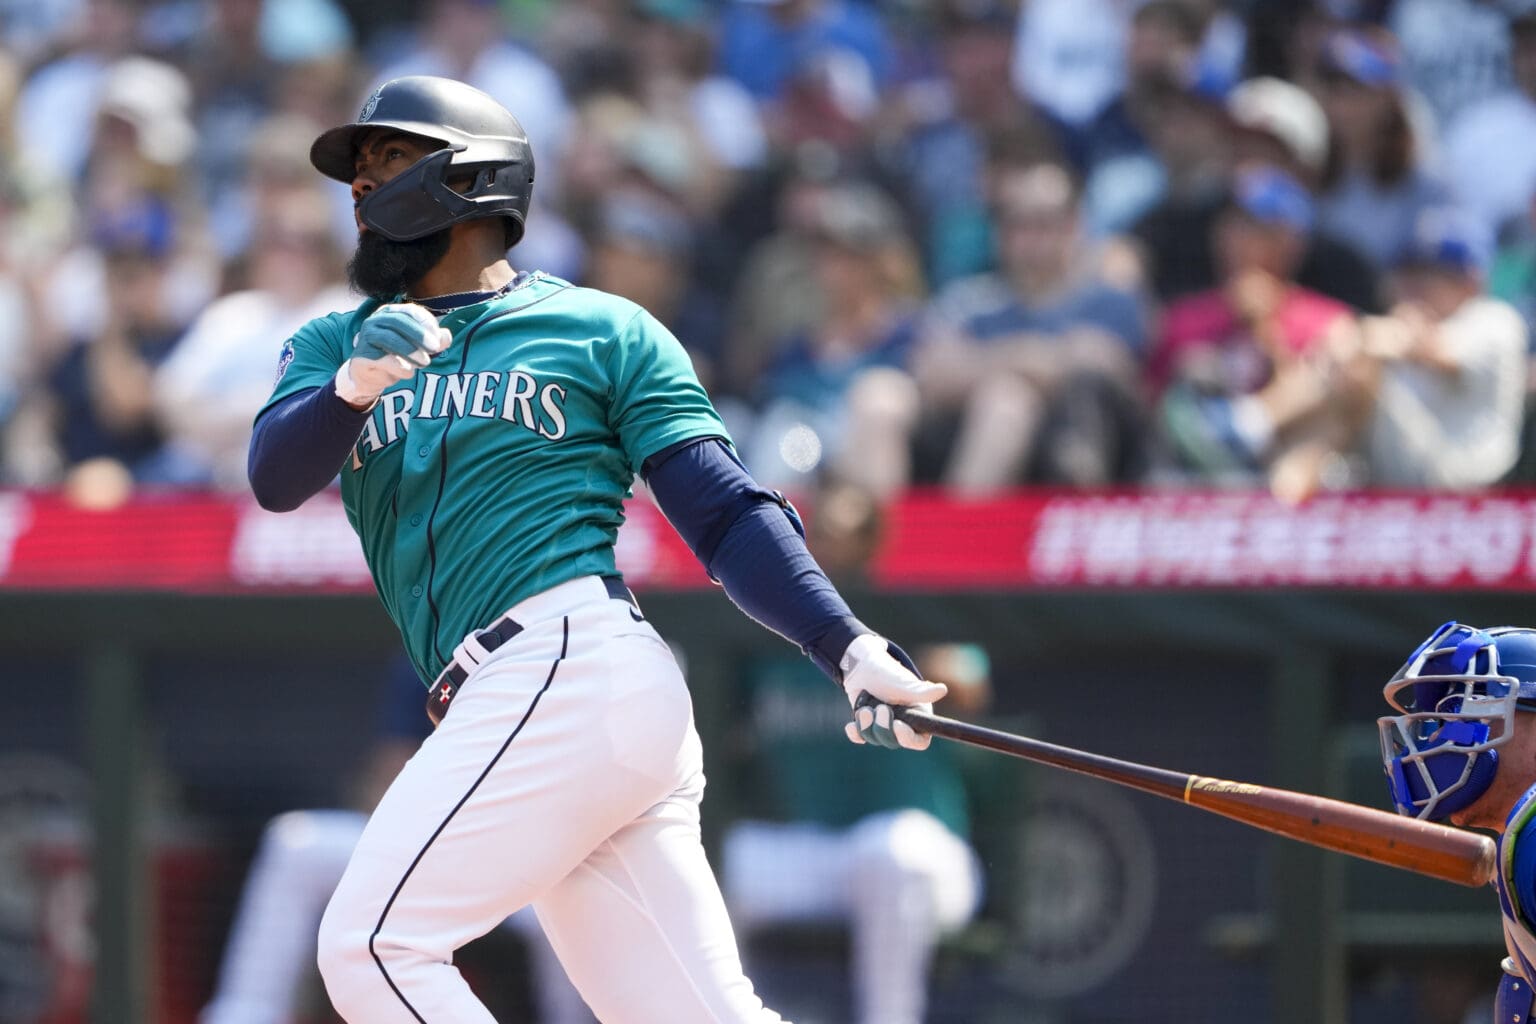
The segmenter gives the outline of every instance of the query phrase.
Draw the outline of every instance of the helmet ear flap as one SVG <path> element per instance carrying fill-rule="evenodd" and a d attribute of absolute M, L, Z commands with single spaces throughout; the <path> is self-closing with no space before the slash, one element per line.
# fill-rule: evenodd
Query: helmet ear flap
<path fill-rule="evenodd" d="M 1477 754 L 1463 784 L 1443 798 L 1435 807 L 1433 819 L 1440 820 L 1469 807 L 1485 794 L 1492 784 L 1498 768 L 1498 751 L 1486 750 Z M 1446 757 L 1439 759 L 1430 759 L 1428 767 L 1439 788 L 1443 789 L 1454 784 L 1460 776 L 1461 766 L 1455 765 L 1456 758 Z M 1438 777 L 1443 773 L 1450 777 L 1453 770 L 1455 776 L 1442 779 Z"/>

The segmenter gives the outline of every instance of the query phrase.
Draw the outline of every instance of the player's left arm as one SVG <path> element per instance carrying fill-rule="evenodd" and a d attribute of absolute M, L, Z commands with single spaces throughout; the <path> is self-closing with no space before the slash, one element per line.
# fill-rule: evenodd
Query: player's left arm
<path fill-rule="evenodd" d="M 700 384 L 680 343 L 653 317 L 637 308 L 618 332 L 604 362 L 611 390 L 610 422 L 637 473 L 645 477 L 660 508 L 727 595 L 752 618 L 794 642 L 844 688 L 856 712 L 849 738 L 888 746 L 925 747 L 929 740 L 893 717 L 891 705 L 925 705 L 944 696 L 944 686 L 922 680 L 906 654 L 859 622 L 806 549 L 797 514 L 782 496 L 757 484 L 734 454 L 725 429 Z"/>
<path fill-rule="evenodd" d="M 855 713 L 847 734 L 855 742 L 923 750 L 931 739 L 893 717 L 891 705 L 929 706 L 947 692 L 943 684 L 922 680 L 907 653 L 860 622 L 807 550 L 798 515 L 782 495 L 759 486 L 722 438 L 708 437 L 677 443 L 645 461 L 643 472 L 659 506 L 712 577 L 722 585 L 733 602 L 755 620 L 796 643 L 828 675 L 843 686 Z"/>

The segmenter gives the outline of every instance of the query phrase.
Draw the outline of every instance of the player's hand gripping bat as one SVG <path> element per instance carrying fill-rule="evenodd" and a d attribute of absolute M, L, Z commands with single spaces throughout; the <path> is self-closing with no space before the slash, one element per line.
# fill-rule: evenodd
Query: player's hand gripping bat
<path fill-rule="evenodd" d="M 901 708 L 895 712 L 915 730 L 1091 776 L 1199 807 L 1302 842 L 1467 886 L 1480 886 L 1491 882 L 1497 869 L 1495 844 L 1487 836 L 1315 795 L 1182 773 L 1111 758 L 954 720 L 916 709 Z"/>

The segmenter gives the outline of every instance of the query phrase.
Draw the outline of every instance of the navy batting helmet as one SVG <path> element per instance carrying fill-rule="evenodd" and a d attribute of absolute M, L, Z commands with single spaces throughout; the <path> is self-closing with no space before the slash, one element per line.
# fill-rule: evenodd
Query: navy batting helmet
<path fill-rule="evenodd" d="M 1439 821 L 1470 806 L 1489 789 L 1499 768 L 1498 747 L 1511 739 L 1516 710 L 1536 710 L 1536 630 L 1510 627 L 1477 628 L 1450 621 L 1430 636 L 1385 686 L 1384 697 L 1400 714 L 1378 719 L 1383 760 L 1396 809 L 1404 815 Z"/>
<path fill-rule="evenodd" d="M 525 132 L 512 114 L 488 94 L 458 81 L 430 76 L 408 76 L 386 82 L 367 99 L 356 121 L 323 132 L 311 146 L 310 160 L 323 174 L 348 184 L 354 181 L 358 139 L 370 130 L 386 127 L 439 142 L 444 146 L 363 197 L 357 210 L 364 226 L 393 241 L 410 241 L 472 218 L 501 217 L 509 219 L 508 247 L 521 239 L 532 192 L 535 161 Z M 449 187 L 448 178 L 470 178 L 468 190 L 461 192 Z"/>

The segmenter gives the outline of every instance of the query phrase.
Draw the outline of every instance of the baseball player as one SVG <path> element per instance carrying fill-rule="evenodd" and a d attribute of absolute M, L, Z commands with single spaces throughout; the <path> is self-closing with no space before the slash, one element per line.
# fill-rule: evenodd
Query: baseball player
<path fill-rule="evenodd" d="M 1496 1024 L 1525 1024 L 1533 1010 L 1532 985 L 1536 980 L 1536 715 L 1536 630 L 1508 627 L 1481 629 L 1451 622 L 1437 629 L 1385 686 L 1384 697 L 1400 714 L 1379 719 L 1383 758 L 1395 808 L 1404 815 L 1498 832 L 1499 868 L 1496 880 L 1508 955 L 1495 1003 Z"/>
<path fill-rule="evenodd" d="M 674 336 L 634 303 L 533 271 L 514 272 L 505 254 L 521 237 L 534 179 L 534 159 L 518 121 L 491 97 L 453 80 L 413 76 L 387 82 L 368 98 L 357 120 L 322 133 L 310 151 L 316 168 L 352 187 L 360 236 L 348 275 L 366 299 L 357 309 L 308 322 L 283 347 L 274 394 L 255 422 L 249 466 L 252 488 L 264 508 L 292 510 L 336 477 L 383 602 L 424 680 L 436 729 L 394 780 L 372 815 L 320 924 L 318 961 L 330 999 L 349 1022 L 491 1022 L 451 963 L 454 950 L 531 902 L 561 962 L 598 1019 L 611 1023 L 776 1022 L 743 974 L 730 923 L 700 842 L 701 755 L 688 694 L 675 661 L 615 571 L 613 544 L 636 473 L 711 575 L 746 613 L 794 642 L 845 689 L 853 709 L 851 740 L 922 749 L 928 741 L 893 716 L 892 705 L 928 705 L 947 691 L 917 676 L 902 652 L 859 622 L 806 551 L 793 508 L 748 475 Z"/>

